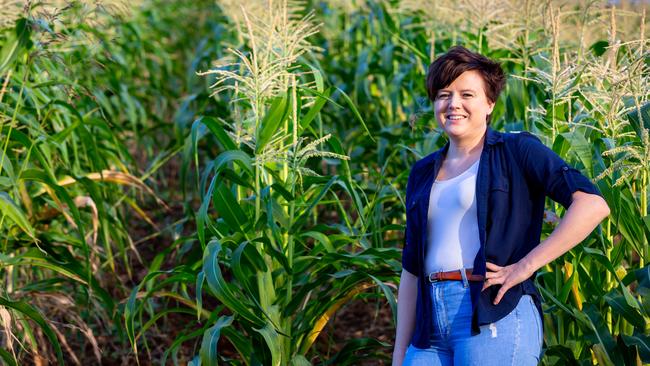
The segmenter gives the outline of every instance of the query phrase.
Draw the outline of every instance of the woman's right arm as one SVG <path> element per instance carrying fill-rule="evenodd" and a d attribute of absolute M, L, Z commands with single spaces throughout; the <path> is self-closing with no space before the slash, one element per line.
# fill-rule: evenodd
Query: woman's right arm
<path fill-rule="evenodd" d="M 407 349 L 409 345 L 415 324 L 415 319 L 417 292 L 417 277 L 406 270 L 402 270 L 398 292 L 397 322 L 395 342 L 392 366 L 401 366 Z"/>

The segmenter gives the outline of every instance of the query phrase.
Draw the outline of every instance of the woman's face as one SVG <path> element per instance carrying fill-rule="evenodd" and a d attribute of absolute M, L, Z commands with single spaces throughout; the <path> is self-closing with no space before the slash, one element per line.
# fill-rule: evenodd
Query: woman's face
<path fill-rule="evenodd" d="M 489 101 L 485 93 L 483 78 L 477 70 L 470 70 L 463 73 L 459 76 L 448 86 L 438 91 L 434 104 L 436 119 L 439 125 L 451 139 L 459 141 L 466 140 L 470 141 L 483 135 L 487 126 L 487 117 L 492 111 L 494 107 L 494 103 Z"/>

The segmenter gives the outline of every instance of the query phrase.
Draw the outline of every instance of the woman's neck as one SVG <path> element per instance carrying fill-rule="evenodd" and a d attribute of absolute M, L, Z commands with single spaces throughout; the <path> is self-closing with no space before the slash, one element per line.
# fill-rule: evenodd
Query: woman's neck
<path fill-rule="evenodd" d="M 470 139 L 464 139 L 461 141 L 450 138 L 450 144 L 449 149 L 447 153 L 446 159 L 455 160 L 464 160 L 468 158 L 472 158 L 481 153 L 486 135 L 485 131 L 484 133 Z"/>

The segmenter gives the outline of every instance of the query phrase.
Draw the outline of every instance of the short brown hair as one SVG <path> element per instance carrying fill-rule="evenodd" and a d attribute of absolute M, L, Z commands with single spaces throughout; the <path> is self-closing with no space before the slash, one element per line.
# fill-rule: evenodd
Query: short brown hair
<path fill-rule="evenodd" d="M 472 52 L 461 46 L 454 46 L 445 53 L 436 59 L 429 67 L 426 80 L 426 87 L 429 99 L 434 102 L 438 91 L 448 86 L 465 71 L 474 70 L 478 71 L 484 80 L 485 88 L 485 93 L 490 102 L 496 103 L 499 95 L 504 88 L 506 79 L 504 72 L 499 63 L 488 58 L 480 54 Z"/>

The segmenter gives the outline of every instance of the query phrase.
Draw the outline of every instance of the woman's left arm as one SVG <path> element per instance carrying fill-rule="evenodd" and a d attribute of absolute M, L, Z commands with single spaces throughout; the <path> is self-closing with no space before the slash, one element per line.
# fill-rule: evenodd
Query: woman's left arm
<path fill-rule="evenodd" d="M 499 303 L 507 290 L 529 278 L 535 271 L 568 251 L 587 237 L 601 221 L 609 215 L 610 211 L 606 201 L 598 195 L 577 191 L 572 194 L 572 202 L 558 225 L 549 236 L 518 262 L 507 266 L 501 267 L 488 262 L 487 267 L 486 279 L 483 289 L 493 285 L 502 284 L 494 301 L 495 305 Z"/>

